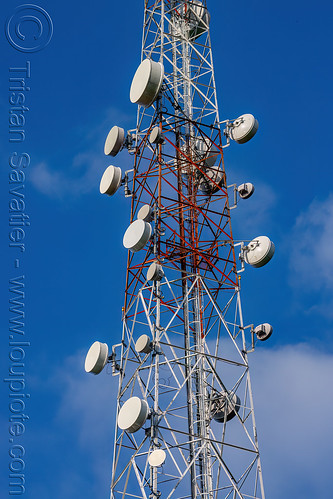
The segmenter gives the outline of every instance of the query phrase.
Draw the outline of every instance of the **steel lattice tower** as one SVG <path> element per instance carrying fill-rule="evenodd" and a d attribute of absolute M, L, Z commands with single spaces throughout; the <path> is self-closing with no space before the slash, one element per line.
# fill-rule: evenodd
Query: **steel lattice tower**
<path fill-rule="evenodd" d="M 225 121 L 222 131 L 218 108 L 206 2 L 195 0 L 145 0 L 142 45 L 142 58 L 162 63 L 164 70 L 163 84 L 151 106 L 138 105 L 137 128 L 129 132 L 124 143 L 134 157 L 133 169 L 124 175 L 125 193 L 131 202 L 131 224 L 135 221 L 141 208 L 148 205 L 152 235 L 142 250 L 128 253 L 122 341 L 115 346 L 109 359 L 119 380 L 111 489 L 111 498 L 203 498 L 207 499 L 238 498 L 264 498 L 264 492 L 247 353 L 254 348 L 255 333 L 252 325 L 244 327 L 241 307 L 239 271 L 243 270 L 244 253 L 249 247 L 235 242 L 232 233 L 228 193 L 232 193 L 231 205 L 237 200 L 237 190 L 227 185 L 222 152 L 229 142 L 233 122 Z M 128 431 L 120 428 L 118 415 L 125 403 L 135 397 L 146 402 L 147 414 L 137 427 Z M 150 457 L 155 450 L 163 450 L 166 454 L 156 466 Z M 151 343 L 140 349 L 136 343 L 139 337 L 151 338 Z M 155 264 L 155 277 L 147 279 L 147 269 Z M 241 262 L 237 261 L 240 249 Z"/>

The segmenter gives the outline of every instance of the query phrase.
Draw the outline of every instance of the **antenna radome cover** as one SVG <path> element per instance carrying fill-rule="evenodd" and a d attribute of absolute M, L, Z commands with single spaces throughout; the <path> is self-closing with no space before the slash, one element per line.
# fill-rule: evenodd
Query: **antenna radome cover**
<path fill-rule="evenodd" d="M 145 59 L 140 64 L 133 78 L 130 90 L 130 98 L 131 102 L 148 108 L 154 101 L 156 99 L 162 84 L 164 73 L 164 68 L 162 63 L 154 61 L 150 59 Z"/>
<path fill-rule="evenodd" d="M 122 176 L 122 172 L 120 168 L 110 165 L 104 172 L 100 182 L 100 194 L 106 194 L 111 197 L 118 189 L 120 185 Z"/>
<path fill-rule="evenodd" d="M 162 267 L 163 266 L 156 262 L 153 262 L 149 267 L 147 271 L 147 276 L 146 274 L 147 280 L 157 281 L 160 281 L 164 275 L 164 273 Z"/>
<path fill-rule="evenodd" d="M 252 266 L 256 268 L 262 267 L 270 261 L 273 256 L 275 251 L 275 247 L 273 242 L 266 236 L 258 236 L 250 242 L 245 250 L 245 261 Z"/>
<path fill-rule="evenodd" d="M 239 397 L 235 393 L 229 392 L 225 392 L 215 399 L 212 404 L 212 415 L 214 420 L 220 423 L 226 422 L 231 420 L 238 412 L 240 408 L 241 402 Z"/>
<path fill-rule="evenodd" d="M 254 192 L 255 189 L 253 184 L 249 182 L 247 182 L 240 185 L 239 185 L 237 189 L 240 197 L 243 199 L 247 199 L 251 197 Z"/>
<path fill-rule="evenodd" d="M 259 325 L 254 329 L 254 332 L 259 340 L 261 341 L 265 341 L 271 337 L 273 331 L 273 327 L 268 323 L 264 323 Z"/>
<path fill-rule="evenodd" d="M 118 426 L 121 430 L 125 430 L 129 433 L 133 433 L 139 430 L 145 423 L 147 419 L 149 411 L 148 403 L 144 400 L 135 396 L 128 399 L 121 408 L 118 415 Z"/>
<path fill-rule="evenodd" d="M 164 450 L 162 449 L 154 449 L 156 450 L 152 451 L 148 459 L 149 464 L 153 467 L 157 467 L 162 466 L 165 461 L 166 457 L 166 454 Z"/>
<path fill-rule="evenodd" d="M 153 220 L 154 216 L 153 211 L 150 205 L 148 204 L 144 204 L 140 209 L 137 214 L 137 219 L 140 219 L 145 221 L 146 222 L 150 222 Z"/>
<path fill-rule="evenodd" d="M 115 127 L 112 127 L 107 136 L 104 147 L 104 151 L 105 155 L 116 156 L 117 154 L 120 150 L 124 142 L 125 137 L 125 133 L 123 128 L 117 126 L 113 126 Z"/>
<path fill-rule="evenodd" d="M 87 373 L 98 374 L 102 371 L 104 367 L 107 362 L 108 356 L 108 347 L 106 343 L 102 343 L 96 340 L 91 346 L 86 356 L 85 363 L 85 370 Z"/>
<path fill-rule="evenodd" d="M 252 114 L 244 114 L 239 117 L 233 122 L 232 127 L 230 131 L 230 138 L 240 144 L 246 143 L 255 135 L 258 130 L 259 124 L 258 122 Z"/>
<path fill-rule="evenodd" d="M 144 248 L 150 238 L 152 233 L 152 229 L 151 225 L 143 220 L 139 219 L 131 223 L 127 229 L 124 235 L 123 239 L 123 243 L 124 247 L 134 253 Z"/>
<path fill-rule="evenodd" d="M 137 340 L 135 344 L 135 350 L 139 353 L 145 353 L 147 354 L 151 352 L 152 348 L 151 343 L 151 339 L 148 335 L 144 334 L 137 339 Z"/>

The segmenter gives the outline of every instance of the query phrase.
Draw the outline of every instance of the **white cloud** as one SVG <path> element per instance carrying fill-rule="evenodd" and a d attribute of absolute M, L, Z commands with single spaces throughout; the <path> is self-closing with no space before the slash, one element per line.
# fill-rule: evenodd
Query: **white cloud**
<path fill-rule="evenodd" d="M 257 424 L 267 498 L 278 499 L 285 497 L 296 499 L 309 499 L 315 497 L 325 497 L 330 484 L 331 448 L 333 439 L 331 383 L 333 376 L 333 355 L 312 348 L 308 345 L 299 344 L 286 346 L 277 350 L 258 349 L 250 358 Z M 56 419 L 59 424 L 72 427 L 80 449 L 83 455 L 89 456 L 89 465 L 95 477 L 94 491 L 100 495 L 106 494 L 109 485 L 112 456 L 112 439 L 115 423 L 115 403 L 118 379 L 113 378 L 105 372 L 98 376 L 91 376 L 79 373 L 84 355 L 80 354 L 67 359 L 63 367 L 54 374 L 53 382 L 63 389 Z"/>
<path fill-rule="evenodd" d="M 307 210 L 299 215 L 294 226 L 291 239 L 290 250 L 290 266 L 292 273 L 290 280 L 291 284 L 296 287 L 302 287 L 311 291 L 321 289 L 324 287 L 332 291 L 333 287 L 333 193 L 326 200 L 322 201 L 314 200 L 310 205 Z"/>
<path fill-rule="evenodd" d="M 326 497 L 330 486 L 333 432 L 332 418 L 333 400 L 331 396 L 331 381 L 333 377 L 333 354 L 323 352 L 304 344 L 290 345 L 274 350 L 259 348 L 250 357 L 253 391 L 266 494 L 271 499 L 291 498 L 296 499 L 311 499 L 315 497 Z M 112 443 L 115 425 L 116 397 L 119 379 L 109 376 L 106 368 L 98 377 L 86 374 L 83 369 L 84 351 L 64 360 L 45 382 L 43 389 L 53 400 L 56 396 L 58 409 L 51 418 L 44 418 L 31 436 L 31 441 L 27 442 L 27 448 L 37 447 L 43 459 L 52 470 L 52 478 L 40 476 L 38 482 L 34 482 L 29 489 L 33 497 L 41 497 L 69 499 L 73 497 L 107 497 L 110 485 L 112 458 Z"/>
<path fill-rule="evenodd" d="M 46 162 L 41 162 L 32 168 L 30 174 L 30 179 L 35 188 L 47 196 L 54 198 L 64 198 L 68 196 L 75 196 L 86 193 L 97 187 L 101 174 L 105 168 L 105 162 L 96 155 L 87 153 L 76 156 L 73 160 L 73 167 L 69 167 L 65 175 L 64 170 L 59 171 L 52 169 Z M 80 173 L 75 173 L 76 169 Z"/>
<path fill-rule="evenodd" d="M 298 216 L 289 238 L 285 249 L 289 254 L 289 284 L 301 299 L 311 298 L 311 304 L 305 308 L 310 312 L 315 312 L 328 318 L 333 319 L 333 299 L 332 294 L 333 286 L 333 195 L 331 193 L 325 201 L 314 200 L 305 211 Z"/>
<path fill-rule="evenodd" d="M 262 454 L 264 479 L 266 486 L 266 495 L 272 499 L 281 499 L 281 497 L 309 499 L 315 497 L 328 497 L 327 492 L 330 487 L 330 479 L 332 456 L 333 426 L 332 422 L 333 400 L 331 396 L 331 381 L 333 377 L 333 355 L 321 352 L 306 345 L 289 345 L 275 351 L 258 349 L 251 359 L 255 405 L 260 446 Z"/>
<path fill-rule="evenodd" d="M 30 174 L 30 179 L 32 183 L 39 191 L 52 197 L 56 196 L 57 197 L 64 194 L 63 189 L 64 181 L 64 177 L 62 172 L 52 171 L 45 162 L 41 162 L 31 169 Z"/>
<path fill-rule="evenodd" d="M 77 433 L 80 445 L 85 448 L 101 445 L 105 440 L 105 431 L 101 432 L 101 428 L 107 426 L 112 429 L 107 432 L 108 437 L 113 434 L 113 420 L 115 416 L 115 402 L 117 394 L 118 384 L 118 377 L 112 377 L 109 373 L 108 365 L 99 376 L 88 374 L 84 371 L 84 362 L 85 352 L 80 354 L 67 358 L 62 368 L 57 371 L 52 380 L 63 387 L 61 403 L 58 410 L 57 418 L 62 421 L 70 419 L 79 423 L 77 427 Z"/>
<path fill-rule="evenodd" d="M 79 354 L 67 359 L 63 368 L 56 373 L 54 379 L 63 388 L 61 400 L 56 418 L 59 425 L 69 425 L 75 428 L 75 435 L 80 452 L 86 457 L 85 468 L 90 470 L 94 477 L 94 481 L 90 487 L 91 495 L 96 496 L 107 496 L 111 480 L 111 473 L 116 402 L 118 383 L 118 378 L 114 378 L 108 374 L 107 368 L 98 376 L 91 375 L 84 372 L 83 361 L 85 354 Z M 67 496 L 60 495 L 66 499 L 72 497 L 67 491 Z"/>
<path fill-rule="evenodd" d="M 96 150 L 96 144 L 100 144 L 101 138 L 105 139 L 110 128 L 116 123 L 124 127 L 130 122 L 130 117 L 114 108 L 110 108 L 105 111 L 100 122 L 96 126 L 91 125 L 86 129 L 82 128 L 80 131 L 81 141 L 87 145 L 87 149 L 73 157 L 68 154 L 68 165 L 61 165 L 61 168 L 56 168 L 49 162 L 43 161 L 30 168 L 30 180 L 36 189 L 49 197 L 61 199 L 70 196 L 78 196 L 90 192 L 98 187 L 101 176 L 108 164 L 108 160 L 104 154 L 103 148 Z M 126 156 L 122 160 L 122 165 L 131 164 L 132 158 Z M 132 126 L 135 121 L 135 115 L 131 116 Z"/>
<path fill-rule="evenodd" d="M 113 378 L 108 372 L 108 367 L 98 376 L 88 375 L 84 370 L 85 352 L 80 352 L 65 359 L 45 377 L 36 377 L 32 379 L 32 387 L 34 392 L 39 394 L 40 414 L 39 424 L 35 426 L 33 431 L 27 432 L 28 440 L 25 445 L 30 451 L 30 462 L 32 468 L 37 468 L 38 480 L 34 479 L 29 485 L 29 494 L 33 497 L 46 497 L 50 499 L 70 499 L 78 497 L 107 497 L 110 489 L 117 387 L 118 378 Z M 49 404 L 53 409 L 47 410 L 45 415 L 42 408 Z M 35 461 L 31 456 L 35 454 Z"/>

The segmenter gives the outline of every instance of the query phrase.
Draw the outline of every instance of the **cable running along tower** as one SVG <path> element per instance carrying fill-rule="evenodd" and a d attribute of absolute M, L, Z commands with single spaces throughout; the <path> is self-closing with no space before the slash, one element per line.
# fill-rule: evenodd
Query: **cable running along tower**
<path fill-rule="evenodd" d="M 248 182 L 238 186 L 228 185 L 223 160 L 223 150 L 233 142 L 242 144 L 252 138 L 258 129 L 258 122 L 251 114 L 245 114 L 236 119 L 221 121 L 219 115 L 209 28 L 210 17 L 205 0 L 145 0 L 141 60 L 132 82 L 129 99 L 138 106 L 136 128 L 126 132 L 120 126 L 113 126 L 106 139 L 105 154 L 112 156 L 120 155 L 114 162 L 121 164 L 122 149 L 133 155 L 133 168 L 123 173 L 118 166 L 110 165 L 103 174 L 100 186 L 101 193 L 112 196 L 122 184 L 131 206 L 130 223 L 124 235 L 123 243 L 128 252 L 122 338 L 110 350 L 105 343 L 95 342 L 87 353 L 85 371 L 98 374 L 108 362 L 119 381 L 112 471 L 111 498 L 175 498 L 208 499 L 265 498 L 264 492 L 247 353 L 254 350 L 257 340 L 265 340 L 273 333 L 270 324 L 244 325 L 240 297 L 240 274 L 248 264 L 259 268 L 273 257 L 274 245 L 267 236 L 259 236 L 246 242 L 234 242 L 230 216 L 238 201 L 252 196 L 255 187 Z"/>

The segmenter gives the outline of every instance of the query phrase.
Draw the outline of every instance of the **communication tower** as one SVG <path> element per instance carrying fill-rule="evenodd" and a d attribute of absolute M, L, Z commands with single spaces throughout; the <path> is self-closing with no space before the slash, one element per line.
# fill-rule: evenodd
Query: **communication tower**
<path fill-rule="evenodd" d="M 131 201 L 130 222 L 122 241 L 128 252 L 122 338 L 109 350 L 107 344 L 95 341 L 86 356 L 85 371 L 97 374 L 110 362 L 113 375 L 119 378 L 116 400 L 116 418 L 111 489 L 111 498 L 203 498 L 208 499 L 265 498 L 247 353 L 254 350 L 257 340 L 264 341 L 272 334 L 272 327 L 267 322 L 256 327 L 244 324 L 240 296 L 240 274 L 247 264 L 257 268 L 265 265 L 273 257 L 274 245 L 267 236 L 252 237 L 246 242 L 235 241 L 231 230 L 231 214 L 240 199 L 248 199 L 255 188 L 249 181 L 239 185 L 228 185 L 223 158 L 224 149 L 234 142 L 243 144 L 257 133 L 258 121 L 249 113 L 234 119 L 220 121 L 209 29 L 210 17 L 205 0 L 145 0 L 141 60 L 130 87 L 130 100 L 138 106 L 136 127 L 126 132 L 119 126 L 112 126 L 105 143 L 105 154 L 114 157 L 124 149 L 133 156 L 133 169 L 121 171 L 121 155 L 104 171 L 99 191 L 112 197 L 123 184 L 125 196 Z"/>

